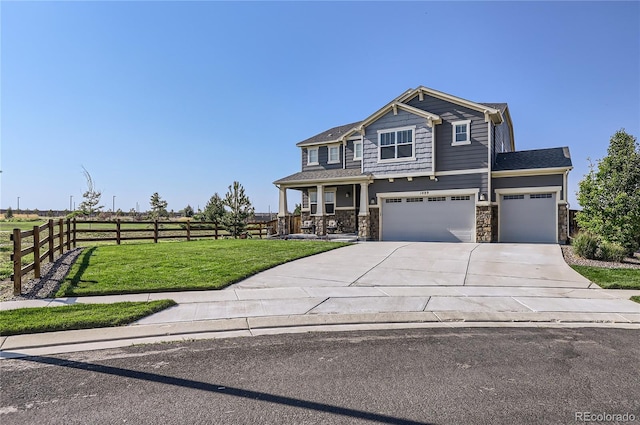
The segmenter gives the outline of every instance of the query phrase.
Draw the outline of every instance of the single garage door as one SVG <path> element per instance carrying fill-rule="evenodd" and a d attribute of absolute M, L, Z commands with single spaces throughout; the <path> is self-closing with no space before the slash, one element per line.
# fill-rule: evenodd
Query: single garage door
<path fill-rule="evenodd" d="M 475 238 L 475 195 L 465 195 L 463 196 L 443 196 L 391 198 L 385 198 L 382 204 L 382 240 L 415 241 L 472 242 Z"/>
<path fill-rule="evenodd" d="M 500 227 L 500 242 L 545 243 L 557 243 L 556 232 L 557 210 L 555 193 L 536 193 L 534 194 L 520 194 L 500 195 L 501 199 L 499 215 Z"/>

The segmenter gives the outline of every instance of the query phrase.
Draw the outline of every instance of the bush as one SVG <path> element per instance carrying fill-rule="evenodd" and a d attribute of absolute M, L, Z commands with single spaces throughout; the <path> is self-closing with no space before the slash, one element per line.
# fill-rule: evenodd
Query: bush
<path fill-rule="evenodd" d="M 626 249 L 621 245 L 617 243 L 602 242 L 599 247 L 596 253 L 596 258 L 605 261 L 610 261 L 621 262 L 625 257 L 626 253 Z"/>
<path fill-rule="evenodd" d="M 595 235 L 591 233 L 587 232 L 580 232 L 573 240 L 572 244 L 574 248 L 574 252 L 581 257 L 588 259 L 595 259 L 600 243 L 600 239 Z"/>

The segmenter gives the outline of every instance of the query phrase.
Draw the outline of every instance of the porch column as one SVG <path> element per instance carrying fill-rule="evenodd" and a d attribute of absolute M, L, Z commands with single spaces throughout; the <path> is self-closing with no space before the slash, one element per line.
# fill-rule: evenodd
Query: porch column
<path fill-rule="evenodd" d="M 286 188 L 280 185 L 279 190 L 279 208 L 278 217 L 283 217 L 287 215 L 287 201 Z"/>
<path fill-rule="evenodd" d="M 318 185 L 317 186 L 317 207 L 316 216 L 324 216 L 325 214 L 324 190 L 324 186 L 320 184 Z"/>
<path fill-rule="evenodd" d="M 361 191 L 359 215 L 361 216 L 365 216 L 369 215 L 369 211 L 368 190 L 368 183 L 365 182 L 360 184 Z"/>
<path fill-rule="evenodd" d="M 287 235 L 289 232 L 287 228 L 288 223 L 287 216 L 287 207 L 286 188 L 283 186 L 279 186 L 279 203 L 277 231 L 279 236 Z"/>

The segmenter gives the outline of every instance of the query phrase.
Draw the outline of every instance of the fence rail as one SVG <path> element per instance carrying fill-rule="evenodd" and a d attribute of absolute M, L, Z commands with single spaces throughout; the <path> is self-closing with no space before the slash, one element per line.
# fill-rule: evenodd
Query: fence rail
<path fill-rule="evenodd" d="M 53 263 L 56 253 L 62 255 L 66 249 L 76 248 L 78 242 L 114 241 L 119 245 L 122 241 L 153 240 L 155 244 L 162 239 L 184 240 L 189 241 L 193 239 L 230 237 L 229 233 L 225 232 L 216 222 L 196 222 L 186 221 L 182 222 L 144 221 L 97 221 L 62 219 L 55 220 L 51 219 L 46 223 L 39 226 L 34 226 L 32 230 L 23 231 L 19 229 L 13 229 L 10 239 L 13 243 L 13 251 L 11 258 L 13 265 L 13 276 L 14 295 L 20 295 L 22 290 L 22 281 L 26 274 L 33 271 L 36 279 L 41 277 L 41 264 L 47 260 Z M 241 234 L 239 238 L 256 237 L 262 238 L 274 233 L 277 226 L 277 220 L 268 222 L 248 222 L 246 232 Z M 26 265 L 22 265 L 23 258 L 33 254 L 33 261 Z M 145 225 L 149 228 L 126 228 L 131 225 Z M 94 224 L 108 227 L 91 228 Z M 111 234 L 106 236 L 96 236 L 94 235 Z M 89 224 L 89 228 L 83 227 Z M 28 245 L 24 249 L 23 244 Z M 46 246 L 46 250 L 40 250 Z"/>

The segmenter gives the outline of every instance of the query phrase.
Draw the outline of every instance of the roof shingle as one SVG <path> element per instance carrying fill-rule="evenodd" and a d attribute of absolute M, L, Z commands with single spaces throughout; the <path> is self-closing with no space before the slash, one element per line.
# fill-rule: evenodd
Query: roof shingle
<path fill-rule="evenodd" d="M 560 147 L 558 148 L 553 148 L 499 153 L 496 158 L 496 162 L 492 171 L 501 171 L 546 168 L 552 168 L 571 167 L 572 163 L 568 147 Z"/>

